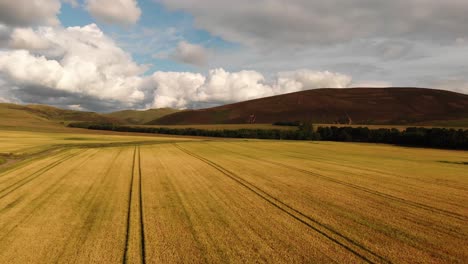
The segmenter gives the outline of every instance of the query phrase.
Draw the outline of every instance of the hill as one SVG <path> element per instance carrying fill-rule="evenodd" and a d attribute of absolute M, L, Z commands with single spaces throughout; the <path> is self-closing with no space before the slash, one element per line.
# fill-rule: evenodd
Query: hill
<path fill-rule="evenodd" d="M 70 110 L 66 110 L 44 105 L 21 105 L 0 103 L 0 128 L 5 129 L 26 129 L 47 130 L 63 128 L 64 124 L 71 122 L 83 121 L 92 122 L 104 122 L 121 123 L 118 120 L 92 112 L 86 112 Z"/>
<path fill-rule="evenodd" d="M 151 109 L 143 111 L 131 110 L 126 110 L 104 114 L 103 115 L 107 117 L 114 118 L 120 120 L 125 123 L 132 124 L 144 124 L 167 115 L 180 111 L 175 109 L 169 108 L 160 108 L 158 109 Z"/>
<path fill-rule="evenodd" d="M 350 88 L 348 89 L 315 89 L 253 100 L 211 108 L 196 110 L 190 110 L 174 113 L 152 121 L 147 124 L 152 125 L 176 125 L 199 124 L 237 124 L 253 122 L 258 123 L 272 123 L 282 121 L 288 121 L 307 120 L 315 123 L 368 124 L 383 124 L 396 125 L 419 124 L 431 125 L 436 122 L 468 119 L 468 95 L 448 91 L 420 88 Z"/>

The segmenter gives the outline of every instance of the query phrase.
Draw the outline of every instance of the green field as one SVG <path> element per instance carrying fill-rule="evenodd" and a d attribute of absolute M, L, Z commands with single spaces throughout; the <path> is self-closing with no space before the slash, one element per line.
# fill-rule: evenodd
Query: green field
<path fill-rule="evenodd" d="M 113 135 L 0 131 L 0 154 L 9 153 L 24 160 L 0 166 L 0 263 L 314 263 L 464 263 L 468 258 L 468 152 L 349 143 L 242 140 L 210 140 L 132 135 Z"/>

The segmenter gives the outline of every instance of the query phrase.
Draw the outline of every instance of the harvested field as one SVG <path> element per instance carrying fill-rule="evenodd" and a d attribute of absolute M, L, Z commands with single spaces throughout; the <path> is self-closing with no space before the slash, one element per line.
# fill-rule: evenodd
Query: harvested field
<path fill-rule="evenodd" d="M 179 142 L 169 141 L 165 143 L 95 148 L 69 146 L 50 155 L 34 159 L 0 173 L 0 263 L 217 263 L 224 262 L 247 263 L 259 262 L 264 263 L 399 263 L 403 262 L 436 263 L 463 263 L 468 257 L 468 217 L 468 152 L 407 148 L 382 145 L 320 142 L 254 141 L 225 141 Z"/>

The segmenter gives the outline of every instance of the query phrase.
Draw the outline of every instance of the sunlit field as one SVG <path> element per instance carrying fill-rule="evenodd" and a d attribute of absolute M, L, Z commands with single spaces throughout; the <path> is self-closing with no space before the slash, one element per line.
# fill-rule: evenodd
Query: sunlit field
<path fill-rule="evenodd" d="M 320 142 L 213 140 L 127 136 L 13 133 L 2 132 L 1 152 L 26 153 L 32 157 L 15 164 L 3 164 L 0 176 L 0 263 L 191 263 L 250 262 L 277 263 L 388 263 L 392 262 L 447 263 L 461 263 L 468 259 L 468 224 L 468 203 L 467 152 L 397 147 L 384 145 Z M 35 152 L 46 150 L 53 147 L 57 150 L 46 155 L 33 156 Z M 82 142 L 102 144 L 86 146 Z"/>
<path fill-rule="evenodd" d="M 53 132 L 49 133 L 43 132 L 21 131 L 16 131 L 0 130 L 0 154 L 10 154 L 19 156 L 27 154 L 34 154 L 38 152 L 53 149 L 77 146 L 87 146 L 91 147 L 119 145 L 124 144 L 146 144 L 177 141 L 190 141 L 195 139 L 190 138 L 157 136 L 151 135 L 144 135 L 135 133 L 128 135 L 119 135 L 118 133 L 98 132 L 91 133 L 85 130 L 77 129 L 67 129 L 66 132 Z"/>

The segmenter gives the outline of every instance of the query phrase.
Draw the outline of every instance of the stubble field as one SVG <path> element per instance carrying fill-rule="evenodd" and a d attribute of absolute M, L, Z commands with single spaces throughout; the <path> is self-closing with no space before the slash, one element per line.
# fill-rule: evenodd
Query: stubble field
<path fill-rule="evenodd" d="M 403 262 L 436 263 L 462 263 L 468 259 L 468 152 L 407 148 L 381 145 L 317 142 L 259 141 L 200 141 L 166 140 L 154 144 L 126 144 L 109 147 L 66 146 L 58 151 L 20 163 L 0 173 L 0 263 L 218 263 L 222 262 L 247 263 L 399 263 Z"/>

